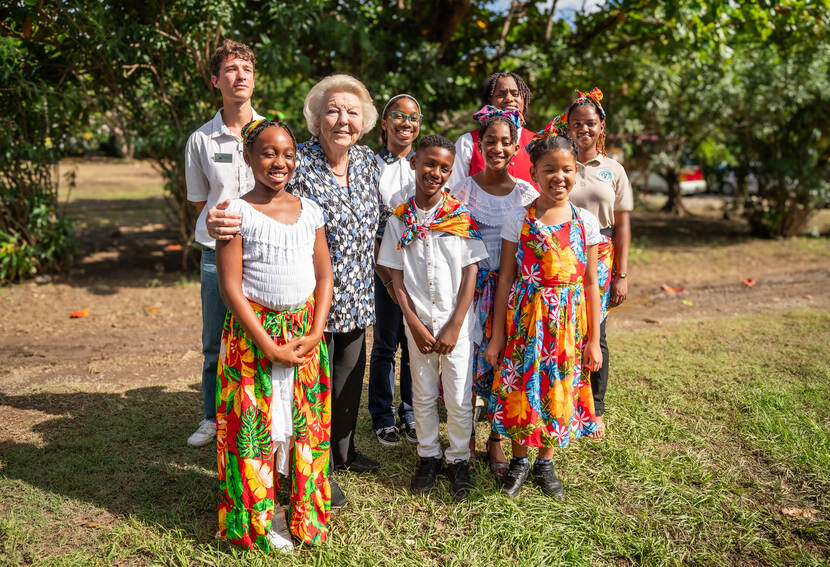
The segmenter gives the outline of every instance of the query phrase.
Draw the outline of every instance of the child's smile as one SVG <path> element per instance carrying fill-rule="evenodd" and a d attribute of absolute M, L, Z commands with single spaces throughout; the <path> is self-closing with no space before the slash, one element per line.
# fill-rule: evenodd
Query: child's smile
<path fill-rule="evenodd" d="M 264 129 L 259 135 L 250 151 L 250 156 L 245 155 L 254 174 L 255 180 L 269 189 L 275 191 L 283 190 L 290 179 L 295 167 L 295 149 L 293 140 L 283 128 L 271 126 Z"/>
<path fill-rule="evenodd" d="M 431 202 L 437 197 L 448 180 L 452 171 L 454 157 L 450 150 L 440 147 L 430 146 L 417 151 L 410 161 L 411 167 L 415 170 L 416 192 L 416 203 L 420 206 Z"/>
<path fill-rule="evenodd" d="M 577 169 L 576 162 L 572 153 L 565 150 L 557 150 L 548 152 L 538 160 L 537 164 L 531 168 L 531 173 L 539 186 L 540 196 L 553 203 L 557 203 L 566 200 L 575 183 Z"/>

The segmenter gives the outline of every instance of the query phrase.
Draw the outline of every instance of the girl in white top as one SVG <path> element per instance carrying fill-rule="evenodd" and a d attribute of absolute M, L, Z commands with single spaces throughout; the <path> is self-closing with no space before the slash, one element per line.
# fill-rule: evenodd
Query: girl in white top
<path fill-rule="evenodd" d="M 254 173 L 255 187 L 240 199 L 231 200 L 228 210 L 241 215 L 240 233 L 231 240 L 217 241 L 217 267 L 222 297 L 229 310 L 224 329 L 218 377 L 221 387 L 217 402 L 217 435 L 220 488 L 220 533 L 234 543 L 254 547 L 272 546 L 286 550 L 293 547 L 281 509 L 274 513 L 275 492 L 279 485 L 278 472 L 291 477 L 292 491 L 289 512 L 291 533 L 306 544 L 325 541 L 329 511 L 328 454 L 330 411 L 330 374 L 323 332 L 331 302 L 333 279 L 321 208 L 312 201 L 289 194 L 284 190 L 295 168 L 296 142 L 287 125 L 257 119 L 243 128 L 244 157 Z M 293 444 L 293 468 L 289 471 L 289 451 Z"/>
<path fill-rule="evenodd" d="M 412 402 L 412 383 L 403 315 L 392 290 L 390 269 L 375 263 L 375 322 L 369 372 L 368 406 L 377 440 L 384 446 L 398 445 L 402 435 L 408 442 L 417 443 Z M 391 211 L 414 196 L 415 174 L 410 163 L 413 154 L 413 143 L 418 137 L 423 116 L 418 102 L 412 95 L 400 94 L 389 99 L 381 113 L 382 135 L 384 146 L 376 156 L 381 173 L 379 183 L 384 209 L 380 221 L 384 226 Z M 399 379 L 401 402 L 397 409 L 400 425 L 396 426 L 394 395 L 395 356 L 399 346 L 401 350 Z"/>
<path fill-rule="evenodd" d="M 489 259 L 480 262 L 473 305 L 476 316 L 476 325 L 472 337 L 474 347 L 473 376 L 473 406 L 475 407 L 476 395 L 489 400 L 493 377 L 493 367 L 483 358 L 492 333 L 493 300 L 498 277 L 502 238 L 501 233 L 506 217 L 518 207 L 526 207 L 538 197 L 538 193 L 529 182 L 513 177 L 507 168 L 519 149 L 518 140 L 522 114 L 516 110 L 501 110 L 493 106 L 485 106 L 473 116 L 481 124 L 478 134 L 478 151 L 484 157 L 485 166 L 483 170 L 467 178 L 459 185 L 452 189 L 453 196 L 468 207 L 473 218 L 477 223 L 488 253 Z M 502 477 L 507 472 L 507 462 L 501 446 L 501 438 L 495 431 L 491 431 L 487 445 L 490 467 L 495 476 Z M 475 429 L 470 440 L 471 452 L 475 452 Z"/>

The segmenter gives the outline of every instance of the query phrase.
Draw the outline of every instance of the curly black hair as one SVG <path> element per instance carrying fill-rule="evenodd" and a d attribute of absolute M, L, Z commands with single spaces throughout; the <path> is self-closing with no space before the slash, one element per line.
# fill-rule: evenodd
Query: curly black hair
<path fill-rule="evenodd" d="M 509 77 L 515 81 L 523 101 L 523 106 L 521 110 L 522 114 L 525 118 L 528 116 L 531 97 L 531 92 L 529 88 L 522 78 L 517 74 L 513 72 L 497 72 L 489 76 L 480 87 L 479 93 L 482 105 L 488 105 L 495 91 L 497 81 L 502 78 Z"/>
<path fill-rule="evenodd" d="M 526 150 L 530 157 L 532 163 L 535 167 L 537 163 L 548 152 L 564 150 L 572 153 L 576 162 L 578 155 L 578 150 L 573 140 L 566 134 L 561 132 L 541 139 L 532 141 L 526 146 Z"/>
<path fill-rule="evenodd" d="M 456 153 L 455 146 L 452 141 L 442 135 L 434 134 L 429 134 L 421 138 L 418 143 L 417 150 L 425 149 L 431 147 L 435 147 L 447 149 L 454 157 Z"/>

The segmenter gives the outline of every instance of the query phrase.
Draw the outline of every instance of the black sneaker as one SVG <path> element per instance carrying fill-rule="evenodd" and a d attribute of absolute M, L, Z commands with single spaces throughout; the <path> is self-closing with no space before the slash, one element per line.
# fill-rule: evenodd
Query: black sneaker
<path fill-rule="evenodd" d="M 511 498 L 515 498 L 519 493 L 523 484 L 529 475 L 530 469 L 529 461 L 522 462 L 515 458 L 512 458 L 510 464 L 508 471 L 504 479 L 501 492 Z"/>
<path fill-rule="evenodd" d="M 331 507 L 342 507 L 346 505 L 348 501 L 345 495 L 342 490 L 331 476 L 329 479 L 330 484 L 331 502 Z"/>
<path fill-rule="evenodd" d="M 549 496 L 553 495 L 560 500 L 564 498 L 565 489 L 555 473 L 551 462 L 539 463 L 537 459 L 534 463 L 532 473 L 535 481 L 545 495 Z"/>
<path fill-rule="evenodd" d="M 344 469 L 352 472 L 359 473 L 374 472 L 378 471 L 380 467 L 380 463 L 362 454 L 356 452 L 349 463 L 345 465 L 336 466 L 337 469 Z"/>
<path fill-rule="evenodd" d="M 404 439 L 410 443 L 417 444 L 418 442 L 416 430 L 413 422 L 405 422 L 401 424 L 400 431 Z"/>
<path fill-rule="evenodd" d="M 466 499 L 469 493 L 474 487 L 470 472 L 470 466 L 469 461 L 459 461 L 447 464 L 447 475 L 450 481 L 450 491 L 455 501 L 462 501 Z"/>
<path fill-rule="evenodd" d="M 411 491 L 415 494 L 422 494 L 430 492 L 434 487 L 436 483 L 436 478 L 442 467 L 442 459 L 439 457 L 421 457 L 415 473 L 411 480 L 410 487 Z"/>
<path fill-rule="evenodd" d="M 378 441 L 385 446 L 396 446 L 400 444 L 400 439 L 397 427 L 393 426 L 382 428 L 375 430 Z"/>

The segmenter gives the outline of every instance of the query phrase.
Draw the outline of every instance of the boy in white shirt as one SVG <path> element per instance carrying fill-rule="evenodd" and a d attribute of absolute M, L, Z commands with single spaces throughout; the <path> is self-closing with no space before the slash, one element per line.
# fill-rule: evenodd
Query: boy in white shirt
<path fill-rule="evenodd" d="M 208 210 L 218 203 L 240 197 L 254 187 L 253 173 L 243 158 L 242 127 L 252 120 L 263 118 L 252 109 L 250 100 L 253 92 L 255 57 L 253 51 L 246 45 L 226 39 L 213 54 L 211 61 L 211 78 L 213 86 L 221 92 L 223 106 L 210 121 L 191 134 L 187 142 L 185 153 L 185 170 L 188 200 L 199 210 L 194 239 L 202 246 L 200 269 L 202 315 L 202 350 L 204 358 L 202 373 L 203 419 L 198 428 L 187 440 L 189 446 L 196 447 L 206 445 L 214 440 L 216 432 L 216 395 L 217 369 L 222 330 L 227 309 L 220 296 L 215 257 L 215 241 L 208 234 L 205 220 Z"/>
<path fill-rule="evenodd" d="M 458 501 L 465 499 L 473 485 L 469 467 L 469 437 L 472 426 L 471 381 L 472 361 L 472 342 L 470 338 L 474 315 L 471 306 L 476 280 L 477 262 L 487 258 L 487 251 L 467 208 L 442 190 L 452 171 L 455 149 L 451 141 L 442 136 L 429 135 L 422 138 L 410 163 L 415 173 L 415 196 L 397 208 L 389 219 L 377 259 L 377 263 L 390 269 L 394 289 L 405 320 L 413 385 L 413 408 L 418 442 L 419 466 L 411 481 L 412 493 L 426 493 L 434 488 L 436 477 L 442 466 L 437 399 L 441 380 L 446 408 L 449 446 L 445 454 L 452 495 Z"/>

